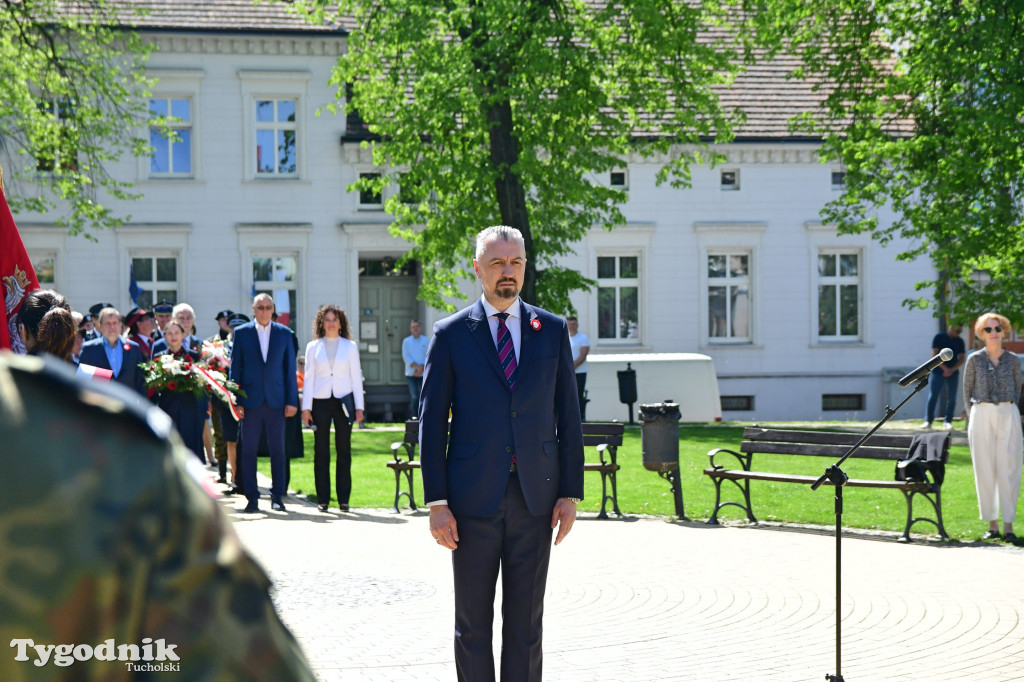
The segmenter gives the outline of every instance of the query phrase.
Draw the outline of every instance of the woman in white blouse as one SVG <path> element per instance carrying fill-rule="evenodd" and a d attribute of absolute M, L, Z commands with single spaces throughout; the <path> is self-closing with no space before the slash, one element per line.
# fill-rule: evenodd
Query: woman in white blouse
<path fill-rule="evenodd" d="M 357 345 L 350 338 L 350 328 L 344 310 L 332 304 L 326 304 L 318 310 L 313 323 L 313 340 L 307 346 L 305 353 L 305 368 L 301 418 L 304 424 L 317 426 L 314 435 L 314 469 L 317 500 L 320 511 L 327 512 L 331 494 L 330 477 L 330 427 L 333 420 L 335 430 L 336 470 L 335 484 L 339 510 L 348 512 L 351 487 L 351 423 L 363 421 L 364 400 L 362 375 Z"/>

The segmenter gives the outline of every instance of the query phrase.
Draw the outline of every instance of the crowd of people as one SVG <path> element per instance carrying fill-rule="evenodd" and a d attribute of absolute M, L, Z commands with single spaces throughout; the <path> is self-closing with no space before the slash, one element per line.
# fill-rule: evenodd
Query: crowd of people
<path fill-rule="evenodd" d="M 257 454 L 270 454 L 272 476 L 271 508 L 286 512 L 284 499 L 290 477 L 285 442 L 295 443 L 301 457 L 302 424 L 314 429 L 314 469 L 318 509 L 327 512 L 332 490 L 330 441 L 333 423 L 335 455 L 334 491 L 340 511 L 348 511 L 351 492 L 351 425 L 364 420 L 364 392 L 359 353 L 345 311 L 332 303 L 320 307 L 313 322 L 313 338 L 304 355 L 298 354 L 298 340 L 292 329 L 277 323 L 273 299 L 265 293 L 254 297 L 252 317 L 226 309 L 216 313 L 217 332 L 205 339 L 197 335 L 195 311 L 188 303 L 160 301 L 149 310 L 135 306 L 124 316 L 110 303 L 98 303 L 84 313 L 72 310 L 66 298 L 56 291 L 41 288 L 26 295 L 19 313 L 19 329 L 29 355 L 49 354 L 77 365 L 81 374 L 116 382 L 132 390 L 140 402 L 149 401 L 169 415 L 183 443 L 198 459 L 219 472 L 219 482 L 227 486 L 225 494 L 246 496 L 245 513 L 258 512 Z M 187 366 L 205 360 L 204 345 L 217 345 L 225 362 L 224 375 L 236 389 L 233 407 L 228 401 L 147 381 L 147 364 L 166 356 Z"/>

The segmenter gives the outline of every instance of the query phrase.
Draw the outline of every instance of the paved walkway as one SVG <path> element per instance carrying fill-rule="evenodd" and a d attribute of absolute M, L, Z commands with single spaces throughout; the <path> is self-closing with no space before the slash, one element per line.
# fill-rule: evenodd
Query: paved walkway
<path fill-rule="evenodd" d="M 788 682 L 822 679 L 836 672 L 834 535 L 823 530 L 759 526 L 721 526 L 647 518 L 603 521 L 584 515 L 564 543 L 553 549 L 546 603 L 545 678 L 562 682 L 743 681 Z M 453 603 L 449 555 L 430 539 L 424 512 L 395 515 L 383 510 L 320 514 L 313 505 L 291 498 L 288 512 L 233 516 L 240 536 L 273 577 L 280 613 L 302 644 L 318 676 L 326 682 L 432 682 L 455 679 L 451 642 Z M 854 534 L 843 536 L 842 675 L 849 682 L 926 679 L 989 682 L 1024 679 L 1024 548 L 989 545 L 946 545 L 934 542 L 896 543 L 894 534 Z M 228 497 L 222 503 L 230 513 L 243 504 Z"/>

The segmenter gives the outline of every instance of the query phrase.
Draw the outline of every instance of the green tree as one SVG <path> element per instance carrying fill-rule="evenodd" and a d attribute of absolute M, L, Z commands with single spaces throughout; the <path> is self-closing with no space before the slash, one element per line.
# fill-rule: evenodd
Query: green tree
<path fill-rule="evenodd" d="M 137 156 L 148 152 L 148 141 L 132 133 L 147 122 L 148 81 L 142 68 L 150 48 L 133 32 L 122 27 L 132 11 L 120 3 L 119 16 L 108 0 L 0 0 L 0 148 L 7 173 L 9 203 L 16 212 L 46 212 L 57 208 L 60 224 L 67 226 L 71 234 L 114 226 L 122 222 L 103 202 L 138 198 L 130 192 L 130 184 L 113 178 L 105 167 L 121 158 L 125 151 Z"/>
<path fill-rule="evenodd" d="M 355 189 L 379 191 L 391 183 L 400 190 L 385 206 L 394 219 L 391 231 L 415 244 L 405 259 L 418 258 L 426 270 L 419 296 L 434 306 L 452 308 L 445 298 L 458 295 L 457 279 L 472 276 L 466 266 L 474 248 L 470 238 L 484 226 L 501 222 L 523 230 L 529 262 L 522 298 L 554 310 L 570 311 L 569 292 L 594 284 L 580 272 L 557 265 L 591 227 L 612 228 L 625 222 L 619 207 L 628 197 L 605 181 L 610 171 L 624 168 L 630 155 L 663 155 L 671 159 L 662 169 L 658 181 L 687 186 L 691 164 L 715 161 L 707 140 L 728 141 L 739 116 L 721 107 L 712 89 L 730 82 L 741 60 L 727 33 L 718 29 L 728 15 L 716 0 L 630 0 L 599 3 L 572 0 L 307 0 L 294 3 L 318 22 L 331 10 L 352 30 L 346 54 L 339 60 L 332 81 L 365 123 L 380 177 L 363 179 Z"/>
<path fill-rule="evenodd" d="M 799 125 L 825 134 L 824 154 L 842 161 L 846 170 L 846 192 L 825 209 L 824 216 L 845 232 L 869 232 L 884 243 L 899 235 L 910 240 L 910 246 L 897 257 L 906 261 L 929 256 L 935 267 L 935 278 L 917 284 L 922 296 L 905 300 L 907 306 L 928 308 L 964 321 L 986 310 L 998 309 L 1019 324 L 1024 322 L 1024 226 L 1022 222 L 1022 182 L 1024 171 L 1024 2 L 876 0 L 839 0 L 827 3 L 783 0 L 758 18 L 764 23 L 762 34 L 781 37 L 806 65 L 796 76 L 816 79 L 826 97 L 823 117 L 804 116 Z M 897 218 L 891 225 L 877 220 L 879 207 L 894 208 Z"/>

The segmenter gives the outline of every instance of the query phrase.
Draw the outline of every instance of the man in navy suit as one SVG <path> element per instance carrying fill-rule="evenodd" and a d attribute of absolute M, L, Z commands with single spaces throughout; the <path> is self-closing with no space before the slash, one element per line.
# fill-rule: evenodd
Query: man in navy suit
<path fill-rule="evenodd" d="M 495 677 L 491 638 L 496 582 L 500 567 L 503 582 L 501 679 L 506 682 L 541 679 L 542 659 L 541 634 L 544 596 L 553 529 L 559 527 L 553 544 L 559 544 L 571 529 L 583 491 L 583 448 L 579 407 L 567 327 L 563 319 L 519 300 L 527 256 L 521 232 L 509 226 L 488 227 L 477 236 L 474 269 L 484 293 L 473 305 L 437 323 L 427 354 L 420 408 L 421 470 L 432 535 L 440 546 L 452 550 L 455 593 L 455 659 L 459 680 L 491 682 Z"/>
<path fill-rule="evenodd" d="M 133 341 L 121 338 L 122 322 L 120 313 L 114 307 L 105 307 L 98 312 L 96 319 L 99 329 L 100 337 L 86 342 L 82 346 L 79 363 L 112 370 L 114 375 L 114 380 L 134 390 L 142 396 L 146 396 L 145 373 L 139 365 L 147 360 L 138 344 Z"/>
<path fill-rule="evenodd" d="M 247 396 L 238 400 L 238 410 L 242 417 L 241 436 L 242 485 L 248 501 L 244 513 L 254 513 L 258 511 L 259 492 L 256 481 L 256 462 L 261 432 L 265 427 L 270 455 L 272 476 L 271 499 L 272 509 L 285 512 L 283 498 L 286 492 L 285 419 L 297 413 L 298 403 L 295 356 L 291 330 L 272 321 L 275 305 L 268 294 L 258 294 L 253 302 L 254 321 L 237 327 L 234 332 L 231 359 L 230 378 L 237 383 Z"/>

